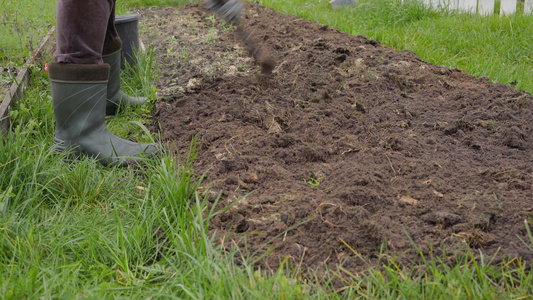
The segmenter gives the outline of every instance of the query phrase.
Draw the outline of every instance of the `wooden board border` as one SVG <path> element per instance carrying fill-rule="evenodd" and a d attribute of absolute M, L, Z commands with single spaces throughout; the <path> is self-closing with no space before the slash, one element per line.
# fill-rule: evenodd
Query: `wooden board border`
<path fill-rule="evenodd" d="M 31 71 L 38 59 L 42 58 L 43 51 L 54 41 L 53 37 L 55 33 L 55 27 L 52 27 L 40 44 L 37 49 L 33 52 L 31 57 L 26 61 L 15 80 L 15 81 L 10 87 L 4 99 L 0 103 L 0 130 L 5 136 L 10 127 L 10 120 L 9 115 L 10 107 L 23 97 L 23 91 L 29 84 Z"/>

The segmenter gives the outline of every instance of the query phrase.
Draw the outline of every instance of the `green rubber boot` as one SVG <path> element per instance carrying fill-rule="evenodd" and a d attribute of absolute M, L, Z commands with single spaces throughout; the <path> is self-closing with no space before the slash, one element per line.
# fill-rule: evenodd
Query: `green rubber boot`
<path fill-rule="evenodd" d="M 110 73 L 108 85 L 107 94 L 106 115 L 115 115 L 117 110 L 120 105 L 122 107 L 127 106 L 135 106 L 142 105 L 147 99 L 147 97 L 136 97 L 130 96 L 124 93 L 121 89 L 120 67 L 121 65 L 121 47 L 117 50 L 109 54 L 105 54 L 102 56 L 104 63 L 110 64 Z M 121 45 L 120 40 L 118 41 Z"/>
<path fill-rule="evenodd" d="M 75 64 L 49 63 L 49 74 L 51 85 L 54 112 L 56 120 L 56 130 L 54 140 L 54 152 L 59 153 L 70 151 L 74 159 L 85 156 L 97 159 L 104 165 L 125 165 L 153 155 L 159 150 L 156 144 L 144 143 L 136 143 L 117 137 L 109 132 L 105 123 L 107 84 L 109 73 L 109 68 L 107 64 L 102 65 L 94 64 Z"/>

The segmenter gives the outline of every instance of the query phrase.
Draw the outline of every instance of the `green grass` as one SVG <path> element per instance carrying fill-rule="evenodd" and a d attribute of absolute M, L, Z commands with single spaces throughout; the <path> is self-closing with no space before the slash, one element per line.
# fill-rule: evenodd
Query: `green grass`
<path fill-rule="evenodd" d="M 419 252 L 419 258 L 423 262 L 410 267 L 403 266 L 399 263 L 397 257 L 393 257 L 384 252 L 381 257 L 383 267 L 377 268 L 371 268 L 362 275 L 355 275 L 347 272 L 346 287 L 342 289 L 342 295 L 348 299 L 354 298 L 387 299 L 530 299 L 533 292 L 533 275 L 531 267 L 525 267 L 519 259 L 508 259 L 499 264 L 494 264 L 491 259 L 482 255 L 469 252 L 462 257 L 455 257 L 456 262 L 452 263 L 445 253 L 439 257 L 425 257 Z"/>
<path fill-rule="evenodd" d="M 121 135 L 127 138 L 143 142 L 151 142 L 158 139 L 157 134 L 153 133 L 148 136 L 143 128 L 151 123 L 150 117 L 155 106 L 156 96 L 156 90 L 151 83 L 158 79 L 158 66 L 154 63 L 153 53 L 154 49 L 149 44 L 145 53 L 138 53 L 135 49 L 133 54 L 136 59 L 136 65 L 132 66 L 126 61 L 125 69 L 121 72 L 122 83 L 121 88 L 127 95 L 148 97 L 147 103 L 142 106 L 133 108 L 129 107 L 125 107 L 119 108 L 119 113 L 115 116 L 108 119 L 108 125 L 114 133 Z"/>
<path fill-rule="evenodd" d="M 491 264 L 489 258 L 477 253 L 467 253 L 452 263 L 447 257 L 423 257 L 420 253 L 415 266 L 402 265 L 384 249 L 380 257 L 382 265 L 356 274 L 343 270 L 311 278 L 304 277 L 299 267 L 283 262 L 281 269 L 272 274 L 254 268 L 246 259 L 246 254 L 234 249 L 228 251 L 220 249 L 208 231 L 210 219 L 220 211 L 211 210 L 206 198 L 196 192 L 202 176 L 192 168 L 197 151 L 193 140 L 187 157 L 176 157 L 167 150 L 157 160 L 149 161 L 144 168 L 105 168 L 93 160 L 85 159 L 76 164 L 64 163 L 61 156 L 55 156 L 50 153 L 55 126 L 47 74 L 36 65 L 32 77 L 32 84 L 23 98 L 11 112 L 12 129 L 6 137 L 0 137 L 2 148 L 0 152 L 0 299 L 112 299 L 116 298 L 157 299 L 183 298 L 192 299 L 356 299 L 360 298 L 431 299 L 529 299 L 533 293 L 533 271 L 519 259 L 507 260 L 500 264 Z M 308 17 L 353 33 L 373 34 L 383 40 L 390 39 L 401 45 L 426 48 L 431 58 L 466 63 L 468 59 L 459 59 L 474 52 L 485 53 L 478 41 L 486 40 L 496 57 L 484 65 L 477 61 L 468 63 L 486 74 L 496 69 L 502 61 L 513 61 L 516 70 L 523 66 L 530 37 L 524 37 L 529 17 L 489 18 L 485 20 L 444 12 L 429 11 L 410 3 L 404 7 L 388 6 L 381 0 L 362 3 L 356 8 L 333 12 L 328 10 L 326 3 L 280 2 L 266 3 L 288 13 L 304 12 Z M 158 66 L 154 63 L 152 50 L 149 46 L 147 52 L 139 56 L 138 65 L 125 71 L 123 87 L 128 93 L 149 96 L 152 103 L 141 108 L 123 110 L 118 116 L 106 119 L 110 130 L 121 137 L 141 141 L 157 140 L 157 135 L 144 130 L 150 119 L 156 94 L 150 82 L 156 79 Z M 469 28 L 456 35 L 439 33 L 435 39 L 429 32 L 448 24 L 457 28 Z M 493 41 L 496 34 L 525 38 L 521 43 L 501 48 L 506 43 Z M 523 241 L 533 253 L 533 237 L 530 230 L 533 220 L 529 219 L 524 225 L 530 239 Z M 140 5 L 147 1 L 122 1 L 121 12 L 134 11 L 133 5 Z M 150 5 L 162 4 L 171 5 L 176 1 L 151 1 Z M 242 265 L 235 265 L 234 258 L 245 261 Z M 523 80 L 513 74 L 520 85 Z M 439 41 L 446 36 L 449 42 Z"/>
<path fill-rule="evenodd" d="M 103 167 L 93 159 L 85 159 L 75 164 L 64 163 L 61 156 L 55 156 L 50 153 L 54 128 L 47 74 L 38 69 L 34 74 L 33 84 L 14 111 L 13 129 L 1 140 L 5 150 L 0 151 L 0 297 L 9 299 L 138 298 L 160 297 L 165 298 L 220 299 L 236 298 L 247 299 L 259 299 L 266 295 L 272 298 L 279 298 L 281 294 L 292 299 L 308 295 L 311 291 L 283 273 L 268 277 L 248 266 L 237 267 L 232 260 L 238 252 L 226 253 L 216 247 L 212 236 L 207 233 L 209 219 L 219 212 L 208 208 L 206 198 L 196 192 L 202 174 L 191 171 L 196 152 L 193 141 L 188 157 L 174 157 L 166 150 L 161 158 L 150 162 L 143 168 Z M 34 126 L 26 126 L 33 121 L 39 123 Z M 312 289 L 313 293 L 324 293 L 317 289 Z"/>
<path fill-rule="evenodd" d="M 22 66 L 32 53 L 38 46 L 46 34 L 55 23 L 57 0 L 0 0 L 0 42 L 0 66 L 7 67 Z M 130 13 L 135 11 L 135 7 L 157 5 L 177 5 L 194 2 L 189 0 L 126 0 L 117 2 L 116 11 L 117 15 Z M 9 80 L 2 75 L 1 80 Z"/>
<path fill-rule="evenodd" d="M 192 166 L 196 153 L 194 140 L 186 157 L 177 157 L 166 148 L 160 158 L 149 162 L 142 168 L 103 167 L 94 159 L 84 159 L 75 164 L 64 163 L 62 155 L 51 155 L 51 148 L 55 128 L 48 74 L 36 66 L 32 76 L 32 84 L 11 112 L 12 128 L 5 137 L 0 137 L 3 149 L 0 153 L 0 299 L 145 298 L 239 299 L 287 298 L 291 299 L 306 298 L 313 294 L 325 298 L 326 292 L 320 287 L 298 282 L 294 277 L 281 272 L 268 276 L 246 263 L 242 266 L 235 265 L 234 257 L 246 260 L 243 254 L 236 250 L 228 252 L 219 248 L 208 231 L 209 219 L 222 211 L 209 209 L 207 198 L 196 192 L 203 176 L 193 171 Z M 149 106 L 127 110 L 106 120 L 111 131 L 124 138 L 149 141 L 154 137 L 143 130 L 151 111 Z M 154 97 L 151 84 L 158 66 L 153 65 L 152 49 L 148 48 L 147 52 L 138 56 L 138 65 L 124 71 L 124 87 L 128 92 Z M 140 127 L 125 121 L 135 121 Z"/>
<path fill-rule="evenodd" d="M 27 60 L 49 30 L 51 25 L 55 25 L 55 12 L 57 0 L 0 0 L 0 38 L 0 64 L 3 66 L 21 66 Z"/>

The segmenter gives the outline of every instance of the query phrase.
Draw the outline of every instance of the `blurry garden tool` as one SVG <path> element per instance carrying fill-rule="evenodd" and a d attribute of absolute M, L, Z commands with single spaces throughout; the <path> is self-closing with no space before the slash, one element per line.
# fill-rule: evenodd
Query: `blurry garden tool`
<path fill-rule="evenodd" d="M 214 12 L 224 18 L 226 22 L 236 25 L 237 31 L 244 43 L 248 51 L 257 63 L 261 66 L 263 74 L 270 74 L 276 65 L 275 59 L 269 54 L 267 50 L 254 40 L 253 34 L 246 31 L 240 20 L 243 4 L 238 0 L 206 0 L 206 8 L 209 10 Z"/>
<path fill-rule="evenodd" d="M 241 14 L 243 5 L 239 0 L 206 0 L 206 8 L 209 10 L 214 12 L 224 18 L 227 23 L 234 24 L 238 24 L 240 19 Z"/>

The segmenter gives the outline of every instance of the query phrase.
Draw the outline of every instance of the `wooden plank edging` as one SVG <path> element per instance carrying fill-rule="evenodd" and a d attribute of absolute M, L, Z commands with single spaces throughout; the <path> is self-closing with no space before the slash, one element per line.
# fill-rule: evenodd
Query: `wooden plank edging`
<path fill-rule="evenodd" d="M 23 96 L 23 92 L 25 88 L 29 83 L 30 76 L 33 65 L 42 54 L 42 52 L 53 40 L 52 38 L 55 32 L 55 27 L 52 27 L 36 50 L 33 52 L 31 57 L 26 61 L 15 80 L 15 81 L 10 87 L 8 92 L 5 97 L 0 103 L 0 131 L 5 136 L 10 127 L 10 120 L 8 115 L 12 104 L 13 105 Z"/>

